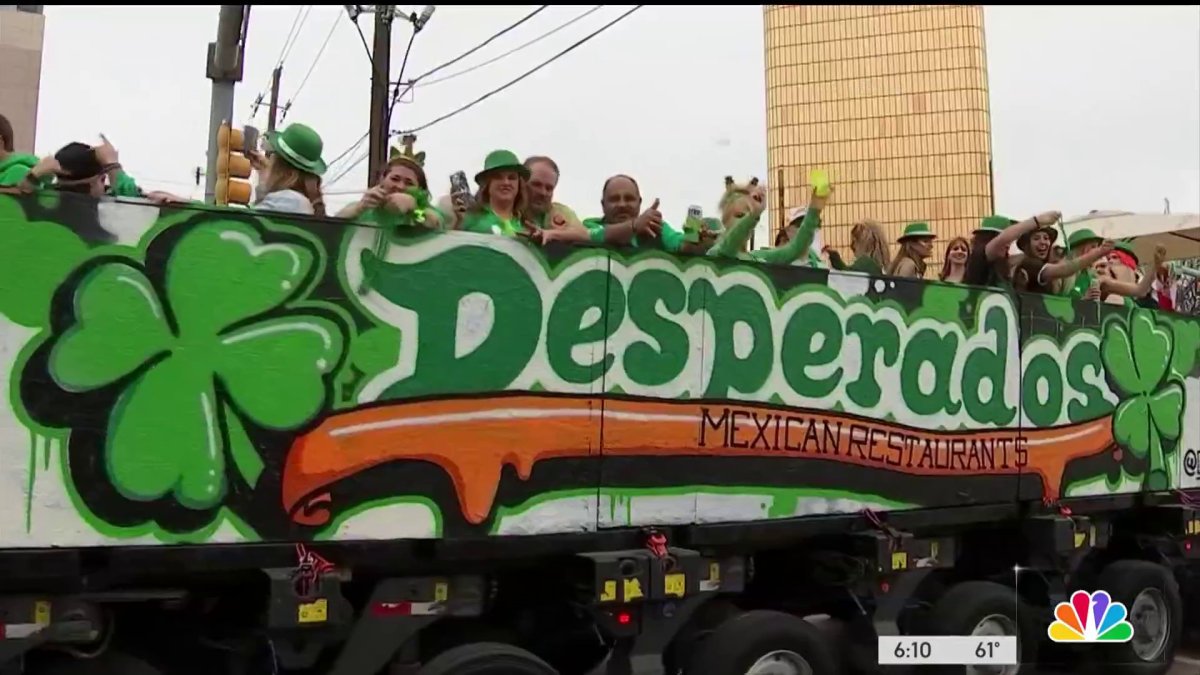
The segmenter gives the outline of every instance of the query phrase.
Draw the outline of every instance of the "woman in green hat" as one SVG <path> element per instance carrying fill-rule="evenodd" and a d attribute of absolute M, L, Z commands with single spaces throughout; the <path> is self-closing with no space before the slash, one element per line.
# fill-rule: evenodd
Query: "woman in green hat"
<path fill-rule="evenodd" d="M 1014 289 L 1020 292 L 1054 294 L 1061 280 L 1088 268 L 1111 249 L 1111 243 L 1106 243 L 1083 256 L 1051 264 L 1047 259 L 1057 234 L 1054 224 L 1061 219 L 1061 213 L 1056 211 L 1043 213 L 1026 220 L 1005 227 L 987 244 L 985 252 L 988 263 L 1001 266 L 1002 261 L 1008 261 L 1008 249 L 1015 241 L 1024 254 L 1013 264 L 1004 264 L 999 271 L 1000 275 L 1011 268 L 1011 273 L 1006 276 Z"/>
<path fill-rule="evenodd" d="M 1066 249 L 1070 257 L 1080 257 L 1086 255 L 1102 244 L 1103 238 L 1096 235 L 1091 229 L 1081 228 L 1072 232 L 1067 238 Z M 1095 277 L 1090 266 L 1081 270 L 1076 274 L 1063 280 L 1062 289 L 1062 294 L 1076 298 L 1084 298 L 1094 285 Z"/>
<path fill-rule="evenodd" d="M 887 272 L 889 276 L 904 278 L 924 278 L 927 266 L 925 261 L 932 255 L 934 241 L 936 237 L 926 222 L 915 222 L 906 226 L 904 232 L 898 239 L 900 249 L 888 268 Z"/>
<path fill-rule="evenodd" d="M 279 132 L 268 133 L 265 138 L 268 149 L 265 158 L 260 158 L 255 162 L 259 175 L 254 205 L 256 209 L 321 216 L 326 215 L 321 186 L 321 177 L 326 169 L 326 164 L 322 158 L 323 140 L 312 128 L 295 122 Z"/>
<path fill-rule="evenodd" d="M 475 198 L 475 205 L 464 215 L 461 227 L 464 231 L 513 237 L 532 229 L 526 225 L 528 190 L 526 183 L 530 172 L 512 151 L 502 149 L 493 151 L 486 156 L 484 168 L 474 177 L 479 188 Z"/>

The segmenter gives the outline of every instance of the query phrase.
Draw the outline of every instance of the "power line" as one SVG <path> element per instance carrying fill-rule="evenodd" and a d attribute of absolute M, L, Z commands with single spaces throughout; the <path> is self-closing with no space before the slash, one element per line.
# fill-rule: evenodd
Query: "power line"
<path fill-rule="evenodd" d="M 549 7 L 548 5 L 542 5 L 514 23 L 503 29 L 462 54 L 414 78 L 413 82 L 409 84 L 409 88 L 418 81 L 423 79 L 433 74 L 458 62 L 523 24 L 531 19 Z"/>
<path fill-rule="evenodd" d="M 423 125 L 396 133 L 405 134 L 417 133 L 454 116 L 503 91 L 528 77 L 597 36 L 643 7 L 643 5 L 638 5 L 568 47 L 525 73 L 505 84 L 484 94 L 473 101 L 462 106 Z"/>
<path fill-rule="evenodd" d="M 403 83 L 400 77 L 396 83 L 389 109 L 388 116 L 389 123 L 396 104 L 401 97 L 409 92 L 418 81 L 458 62 L 528 21 L 549 7 L 548 5 L 543 5 L 456 57 L 418 76 L 408 83 L 402 92 L 399 88 Z M 334 178 L 327 182 L 328 186 L 340 180 L 371 154 L 369 147 L 367 151 Z M 366 55 L 374 72 L 375 68 L 370 49 L 361 28 L 355 20 L 354 22 Z M 352 151 L 357 147 L 369 136 L 369 132 L 355 144 L 339 155 L 339 159 Z M 408 48 L 403 62 L 407 63 Z M 413 42 L 410 38 L 409 50 Z M 403 72 L 402 64 L 401 76 Z"/>
<path fill-rule="evenodd" d="M 320 60 L 340 22 L 340 13 L 336 14 L 324 41 L 318 51 L 307 72 L 302 79 L 299 85 L 286 104 L 282 112 L 283 116 L 285 117 L 293 102 L 299 95 L 309 80 Z"/>
<path fill-rule="evenodd" d="M 562 24 L 551 30 L 544 33 L 539 36 L 493 58 L 462 70 L 431 80 L 422 82 L 421 86 L 428 86 L 447 81 L 474 71 L 496 62 L 528 47 L 564 29 L 603 8 L 606 5 L 597 5 L 591 9 Z"/>
<path fill-rule="evenodd" d="M 312 5 L 305 5 L 303 8 L 304 13 L 294 34 L 290 42 L 286 43 L 279 59 L 277 63 L 277 67 L 284 63 L 297 42 L 301 31 L 309 16 L 312 9 Z"/>

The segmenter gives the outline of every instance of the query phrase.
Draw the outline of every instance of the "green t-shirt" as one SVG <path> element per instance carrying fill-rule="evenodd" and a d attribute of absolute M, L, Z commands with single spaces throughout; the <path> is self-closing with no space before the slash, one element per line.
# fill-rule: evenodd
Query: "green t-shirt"
<path fill-rule="evenodd" d="M 654 247 L 656 243 L 660 248 L 668 252 L 679 252 L 685 241 L 685 236 L 683 232 L 675 229 L 663 220 L 659 237 L 651 240 L 655 243 L 648 244 L 647 247 Z M 591 241 L 595 243 L 604 243 L 605 224 L 602 217 L 584 219 L 583 224 L 589 231 Z M 632 237 L 629 245 L 635 247 L 643 247 L 636 233 Z"/>
<path fill-rule="evenodd" d="M 502 236 L 515 237 L 524 229 L 521 223 L 517 218 L 507 219 L 501 218 L 488 207 L 484 207 L 482 211 L 472 211 L 465 214 L 461 230 L 484 234 L 493 234 Z"/>
<path fill-rule="evenodd" d="M 378 225 L 388 227 L 407 226 L 406 215 L 379 208 L 366 210 L 353 220 L 357 223 L 368 225 Z M 425 211 L 436 213 L 441 223 L 437 229 L 443 229 L 448 221 L 446 215 L 437 207 L 430 205 Z"/>
<path fill-rule="evenodd" d="M 820 210 L 813 208 L 807 211 L 795 237 L 782 247 L 761 249 L 746 253 L 741 250 L 759 222 L 762 214 L 747 214 L 722 233 L 707 255 L 711 257 L 731 257 L 774 264 L 794 264 L 807 253 L 808 266 L 817 268 L 822 267 L 820 256 L 811 250 L 811 244 L 820 225 Z"/>
<path fill-rule="evenodd" d="M 1063 294 L 1076 298 L 1082 298 L 1090 288 L 1093 280 L 1092 271 L 1089 269 L 1084 269 L 1076 274 L 1074 285 Z"/>
<path fill-rule="evenodd" d="M 19 185 L 32 168 L 36 165 L 39 160 L 36 156 L 24 153 L 12 153 L 0 163 L 0 187 L 13 187 Z M 49 176 L 40 181 L 43 186 L 49 182 Z"/>

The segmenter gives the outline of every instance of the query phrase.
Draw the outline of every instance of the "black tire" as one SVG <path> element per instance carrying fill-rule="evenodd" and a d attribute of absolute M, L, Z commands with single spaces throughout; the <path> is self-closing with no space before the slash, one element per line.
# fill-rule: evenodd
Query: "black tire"
<path fill-rule="evenodd" d="M 1037 614 L 1033 609 L 1019 602 L 1013 589 L 998 583 L 981 581 L 967 581 L 954 586 L 937 599 L 928 618 L 929 632 L 933 635 L 964 636 L 971 635 L 980 624 L 989 617 L 1002 617 L 1008 621 L 1010 630 L 1015 630 L 1018 641 L 1018 658 L 1021 666 L 1017 672 L 1021 675 L 1031 675 L 1037 672 L 1037 647 L 1043 635 L 1036 620 Z M 924 673 L 936 673 L 940 675 L 962 675 L 966 670 L 966 666 L 931 666 L 920 671 Z"/>
<path fill-rule="evenodd" d="M 694 653 L 700 643 L 724 622 L 741 614 L 741 610 L 727 598 L 718 598 L 708 602 L 697 610 L 685 626 L 672 641 L 663 655 L 665 672 L 669 675 L 679 672 L 688 663 L 690 655 Z"/>
<path fill-rule="evenodd" d="M 1109 644 L 1099 643 L 1089 644 L 1086 654 L 1095 671 L 1107 675 L 1162 675 L 1169 672 L 1182 636 L 1183 628 L 1183 609 L 1179 586 L 1171 572 L 1161 565 L 1141 560 L 1124 560 L 1115 562 L 1104 568 L 1099 577 L 1097 589 L 1107 591 L 1114 601 L 1123 603 L 1130 614 L 1127 620 L 1134 625 L 1134 639 L 1127 643 Z M 1133 616 L 1135 599 L 1145 591 L 1156 591 L 1165 605 L 1165 624 L 1166 638 L 1156 657 L 1148 661 L 1138 656 L 1132 647 L 1139 639 L 1139 621 Z"/>
<path fill-rule="evenodd" d="M 836 660 L 830 644 L 816 627 L 793 615 L 772 611 L 754 610 L 725 621 L 706 637 L 691 656 L 686 675 L 739 675 L 747 672 L 758 660 L 774 651 L 789 651 L 806 661 L 814 675 L 837 675 Z"/>
<path fill-rule="evenodd" d="M 163 671 L 138 658 L 118 652 L 109 652 L 92 659 L 80 659 L 64 654 L 52 653 L 31 655 L 25 672 L 29 675 L 167 675 Z"/>
<path fill-rule="evenodd" d="M 532 653 L 511 645 L 500 643 L 482 642 L 457 646 L 441 653 L 420 668 L 418 675 L 558 675 L 557 671 Z"/>

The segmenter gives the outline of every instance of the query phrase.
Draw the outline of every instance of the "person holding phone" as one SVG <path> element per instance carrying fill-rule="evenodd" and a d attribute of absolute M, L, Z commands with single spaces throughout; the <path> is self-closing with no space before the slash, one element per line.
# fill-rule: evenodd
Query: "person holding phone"
<path fill-rule="evenodd" d="M 326 162 L 322 159 L 323 141 L 314 129 L 295 122 L 281 131 L 271 132 L 265 136 L 267 151 L 263 154 L 252 153 L 250 158 L 259 175 L 253 205 L 254 209 L 325 217 L 326 213 L 320 179 L 326 169 Z"/>
<path fill-rule="evenodd" d="M 475 180 L 479 188 L 472 205 L 463 216 L 462 229 L 469 232 L 515 237 L 534 228 L 528 221 L 529 215 L 527 182 L 530 172 L 512 151 L 502 149 L 493 151 L 486 156 L 483 169 L 475 175 Z"/>
<path fill-rule="evenodd" d="M 413 152 L 414 137 L 404 137 L 404 149 L 392 148 L 391 156 L 378 183 L 366 192 L 360 200 L 345 207 L 337 213 L 337 217 L 349 219 L 363 224 L 384 224 L 396 219 L 397 223 L 434 229 L 442 229 L 448 219 L 440 209 L 430 204 L 428 184 L 424 170 L 425 152 Z"/>

